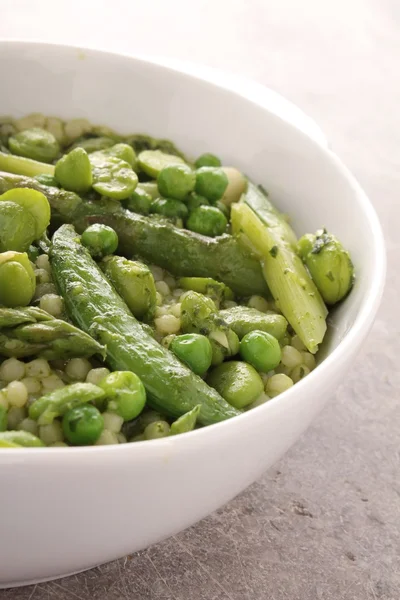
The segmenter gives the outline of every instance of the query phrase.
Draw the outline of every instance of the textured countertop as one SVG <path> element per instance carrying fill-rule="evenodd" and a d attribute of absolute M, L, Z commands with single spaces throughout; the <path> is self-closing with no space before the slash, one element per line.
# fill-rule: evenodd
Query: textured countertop
<path fill-rule="evenodd" d="M 45 584 L 0 592 L 0 600 L 398 600 L 400 596 L 400 381 L 398 363 L 400 352 L 398 306 L 400 290 L 399 262 L 400 122 L 399 113 L 400 3 L 396 0 L 279 0 L 223 0 L 120 2 L 97 1 L 84 15 L 81 2 L 1 1 L 0 37 L 26 37 L 104 46 L 118 50 L 183 58 L 250 77 L 284 94 L 317 120 L 334 148 L 358 178 L 378 210 L 386 234 L 389 268 L 386 292 L 377 320 L 356 364 L 335 397 L 295 447 L 256 483 L 218 512 L 179 535 L 142 552 L 79 575 Z"/>

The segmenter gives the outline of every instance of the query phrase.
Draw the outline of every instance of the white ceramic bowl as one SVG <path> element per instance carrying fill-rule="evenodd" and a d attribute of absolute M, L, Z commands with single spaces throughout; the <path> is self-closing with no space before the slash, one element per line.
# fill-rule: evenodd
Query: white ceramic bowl
<path fill-rule="evenodd" d="M 55 577 L 81 570 L 143 548 L 185 528 L 217 509 L 254 481 L 297 440 L 345 376 L 371 326 L 382 293 L 385 271 L 384 243 L 376 214 L 361 188 L 335 155 L 328 149 L 276 114 L 281 112 L 279 100 L 270 110 L 253 98 L 190 75 L 143 60 L 96 51 L 42 44 L 2 42 L 0 48 L 1 114 L 20 116 L 35 111 L 67 118 L 80 116 L 123 132 L 144 132 L 172 139 L 192 156 L 211 150 L 268 188 L 275 203 L 291 216 L 299 234 L 325 226 L 335 233 L 351 251 L 358 277 L 352 293 L 333 315 L 331 333 L 324 349 L 327 358 L 308 377 L 277 398 L 238 418 L 170 439 L 107 447 L 6 450 L 0 451 L 0 588 Z"/>

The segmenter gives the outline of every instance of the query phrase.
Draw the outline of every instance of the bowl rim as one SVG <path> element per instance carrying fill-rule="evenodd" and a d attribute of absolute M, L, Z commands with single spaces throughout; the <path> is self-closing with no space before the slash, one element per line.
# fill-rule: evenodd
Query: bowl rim
<path fill-rule="evenodd" d="M 25 46 L 66 51 L 75 50 L 87 53 L 93 56 L 107 55 L 117 59 L 125 59 L 145 65 L 154 66 L 170 72 L 179 74 L 189 79 L 200 81 L 212 88 L 217 88 L 242 97 L 251 104 L 256 104 L 275 118 L 279 119 L 326 155 L 353 190 L 355 200 L 369 222 L 372 233 L 371 240 L 374 257 L 370 274 L 370 283 L 354 322 L 350 329 L 330 354 L 305 378 L 284 392 L 250 411 L 246 411 L 238 418 L 229 419 L 184 434 L 161 439 L 141 441 L 133 443 L 98 446 L 89 446 L 41 448 L 3 448 L 0 453 L 0 464 L 10 459 L 14 462 L 20 457 L 24 463 L 29 458 L 36 462 L 47 461 L 50 456 L 61 458 L 71 457 L 73 461 L 79 460 L 84 455 L 105 455 L 118 456 L 129 453 L 136 457 L 146 448 L 158 451 L 172 445 L 177 449 L 183 444 L 200 441 L 204 442 L 206 437 L 225 432 L 230 428 L 234 430 L 250 423 L 253 419 L 266 416 L 269 411 L 278 404 L 291 403 L 295 397 L 297 391 L 310 389 L 315 391 L 322 382 L 329 371 L 335 371 L 335 367 L 345 364 L 351 356 L 356 354 L 371 328 L 383 294 L 386 275 L 386 255 L 383 231 L 376 211 L 366 194 L 354 176 L 327 144 L 321 143 L 321 138 L 310 135 L 264 105 L 237 89 L 233 90 L 224 84 L 208 80 L 204 74 L 196 74 L 196 65 L 188 62 L 184 64 L 193 66 L 193 71 L 179 66 L 179 61 L 163 61 L 158 57 L 108 50 L 104 48 L 62 43 L 48 42 L 31 39 L 6 38 L 0 40 L 0 47 L 21 48 Z M 267 86 L 256 84 L 261 88 L 269 90 Z M 272 90 L 276 97 L 281 95 Z M 285 102 L 292 103 L 282 96 Z"/>

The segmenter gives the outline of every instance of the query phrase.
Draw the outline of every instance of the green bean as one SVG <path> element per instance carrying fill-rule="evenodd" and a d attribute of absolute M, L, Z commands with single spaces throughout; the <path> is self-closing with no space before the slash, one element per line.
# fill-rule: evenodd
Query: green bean
<path fill-rule="evenodd" d="M 326 303 L 330 305 L 335 304 L 344 298 L 349 292 L 353 284 L 354 278 L 354 268 L 349 253 L 343 246 L 338 239 L 324 229 L 316 232 L 314 236 L 308 234 L 299 240 L 298 246 L 300 255 L 307 267 L 313 280 Z"/>
<path fill-rule="evenodd" d="M 108 375 L 101 381 L 99 385 L 104 391 L 108 400 L 107 409 L 110 412 L 114 412 L 122 417 L 126 422 L 136 418 L 142 411 L 146 402 L 146 393 L 142 382 L 136 374 L 130 371 L 116 371 Z"/>
<path fill-rule="evenodd" d="M 70 148 L 71 151 L 77 148 L 82 148 L 89 154 L 96 151 L 104 150 L 116 144 L 113 138 L 106 136 L 100 136 L 98 137 L 93 137 L 86 139 L 82 139 L 75 142 Z"/>
<path fill-rule="evenodd" d="M 29 408 L 29 417 L 34 420 L 37 420 L 39 425 L 51 424 L 55 418 L 64 416 L 65 413 L 76 406 L 80 406 L 89 402 L 99 402 L 105 397 L 105 393 L 103 389 L 90 383 L 76 383 L 57 389 L 42 397 L 34 401 Z"/>
<path fill-rule="evenodd" d="M 124 161 L 128 163 L 132 168 L 135 172 L 137 169 L 137 159 L 136 154 L 134 150 L 131 145 L 124 143 L 119 143 L 101 151 L 104 156 L 112 156 Z"/>
<path fill-rule="evenodd" d="M 46 163 L 50 163 L 58 156 L 60 149 L 59 145 L 55 137 L 50 133 L 40 128 L 31 128 L 20 132 L 10 137 L 8 141 L 10 150 L 17 155 Z"/>
<path fill-rule="evenodd" d="M 76 148 L 63 156 L 57 163 L 55 167 L 55 177 L 64 189 L 80 193 L 84 193 L 88 191 L 92 185 L 93 181 L 91 164 L 87 152 L 82 148 Z"/>
<path fill-rule="evenodd" d="M 171 424 L 170 429 L 170 435 L 175 435 L 188 432 L 193 430 L 196 425 L 197 417 L 200 411 L 200 405 L 198 405 L 190 411 L 184 414 Z"/>

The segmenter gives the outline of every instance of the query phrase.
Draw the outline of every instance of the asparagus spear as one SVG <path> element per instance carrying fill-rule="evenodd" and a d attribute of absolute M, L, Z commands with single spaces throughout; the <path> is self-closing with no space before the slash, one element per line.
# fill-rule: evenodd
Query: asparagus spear
<path fill-rule="evenodd" d="M 0 355 L 19 358 L 34 355 L 49 359 L 65 359 L 75 357 L 88 357 L 96 354 L 105 355 L 104 347 L 87 334 L 66 321 L 57 319 L 38 308 L 32 307 L 13 309 L 0 307 Z"/>
<path fill-rule="evenodd" d="M 133 317 L 124 301 L 115 291 L 86 249 L 79 242 L 74 228 L 70 225 L 63 225 L 54 233 L 50 257 L 54 278 L 59 289 L 63 296 L 70 316 L 78 326 L 92 335 L 107 347 L 107 361 L 114 370 L 132 371 L 140 377 L 146 389 L 148 401 L 153 408 L 160 409 L 172 416 L 179 417 L 201 403 L 199 422 L 205 425 L 217 422 L 241 413 L 229 405 L 220 395 L 186 367 L 171 353 L 146 333 L 140 323 Z"/>
<path fill-rule="evenodd" d="M 295 251 L 296 236 L 282 216 L 272 206 L 264 194 L 253 184 L 249 183 L 248 190 L 240 203 L 232 206 L 231 216 L 233 231 L 242 237 L 242 240 L 256 252 L 262 262 L 264 276 L 274 298 L 286 318 L 307 348 L 310 352 L 315 353 L 325 334 L 327 310 L 316 287 Z"/>
<path fill-rule="evenodd" d="M 116 231 L 119 239 L 119 252 L 129 257 L 137 255 L 164 268 L 177 275 L 186 276 L 209 277 L 222 281 L 237 294 L 245 296 L 255 294 L 266 295 L 268 291 L 259 262 L 248 249 L 241 246 L 233 236 L 226 235 L 215 238 L 205 237 L 189 231 L 177 228 L 166 220 L 135 214 L 122 208 L 119 202 L 107 199 L 93 201 L 83 200 L 74 193 L 52 187 L 43 186 L 35 180 L 0 171 L 0 192 L 17 187 L 30 187 L 43 192 L 51 204 L 53 224 L 72 223 L 80 233 L 89 225 L 98 222 L 108 225 Z"/>
<path fill-rule="evenodd" d="M 43 174 L 54 176 L 55 169 L 54 165 L 44 163 L 31 159 L 2 152 L 0 152 L 0 170 L 16 174 L 32 177 Z"/>

